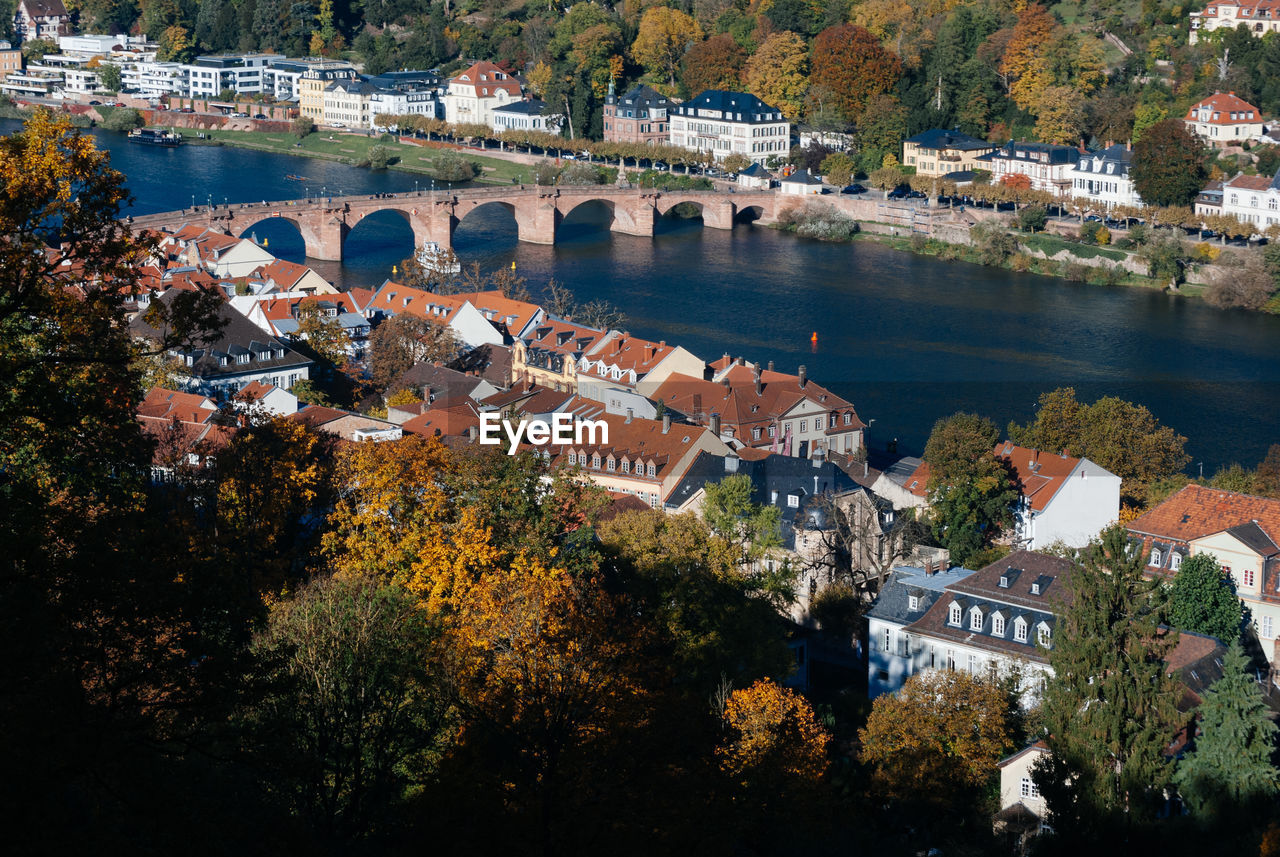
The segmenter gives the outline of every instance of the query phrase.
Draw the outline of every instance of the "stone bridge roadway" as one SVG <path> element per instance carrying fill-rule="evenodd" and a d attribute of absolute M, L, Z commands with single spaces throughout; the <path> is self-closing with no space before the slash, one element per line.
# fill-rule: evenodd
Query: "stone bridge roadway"
<path fill-rule="evenodd" d="M 412 227 L 416 247 L 428 241 L 450 248 L 455 227 L 473 210 L 488 203 L 504 206 L 514 215 L 520 241 L 553 245 L 560 221 L 581 204 L 599 201 L 611 211 L 610 230 L 628 235 L 653 236 L 656 219 L 678 204 L 689 203 L 700 208 L 705 227 L 730 230 L 738 220 L 757 220 L 765 224 L 776 222 L 780 210 L 800 204 L 802 197 L 781 195 L 773 191 L 671 191 L 623 189 L 606 186 L 566 187 L 513 186 L 505 187 L 413 192 L 381 197 L 362 196 L 205 206 L 132 218 L 134 229 L 175 230 L 185 224 L 208 226 L 238 236 L 248 233 L 256 224 L 271 218 L 282 218 L 294 224 L 304 239 L 307 257 L 323 260 L 342 260 L 344 239 L 353 227 L 370 214 L 386 210 L 398 211 Z"/>

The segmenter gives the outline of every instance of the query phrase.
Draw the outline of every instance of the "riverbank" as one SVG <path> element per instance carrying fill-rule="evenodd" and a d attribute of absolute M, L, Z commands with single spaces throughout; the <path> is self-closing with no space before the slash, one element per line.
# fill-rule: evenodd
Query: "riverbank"
<path fill-rule="evenodd" d="M 480 172 L 473 181 L 485 184 L 507 184 L 532 181 L 532 171 L 529 166 L 505 160 L 479 155 L 466 148 L 444 144 L 419 145 L 390 140 L 378 136 L 320 131 L 310 134 L 300 140 L 292 133 L 211 129 L 202 131 L 209 140 L 227 146 L 271 153 L 324 160 L 355 166 L 368 160 L 368 151 L 377 145 L 390 150 L 396 162 L 388 166 L 388 170 L 432 177 L 435 160 L 443 150 L 459 152 L 478 165 Z M 191 129 L 173 128 L 186 136 L 191 136 Z"/>

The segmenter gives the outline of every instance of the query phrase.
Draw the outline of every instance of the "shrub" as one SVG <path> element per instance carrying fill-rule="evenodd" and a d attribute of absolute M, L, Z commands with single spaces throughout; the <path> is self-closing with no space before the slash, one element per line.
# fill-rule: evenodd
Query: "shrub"
<path fill-rule="evenodd" d="M 538 185 L 547 186 L 555 184 L 558 177 L 559 171 L 554 162 L 550 160 L 542 160 L 535 165 L 533 171 L 534 182 Z"/>
<path fill-rule="evenodd" d="M 467 181 L 475 177 L 478 172 L 476 164 L 459 153 L 453 150 L 443 150 L 432 159 L 432 172 L 437 179 L 448 182 L 460 182 Z"/>
<path fill-rule="evenodd" d="M 1102 225 L 1096 222 L 1085 222 L 1080 227 L 1078 234 L 1078 240 L 1082 243 L 1090 245 L 1098 243 L 1097 237 Z"/>
<path fill-rule="evenodd" d="M 1028 206 L 1020 211 L 1017 216 L 1019 227 L 1022 231 L 1032 233 L 1043 231 L 1047 223 L 1047 210 L 1041 206 Z"/>
<path fill-rule="evenodd" d="M 292 120 L 290 127 L 292 133 L 300 139 L 304 138 L 314 132 L 315 128 L 313 120 L 309 117 L 304 116 L 300 116 Z"/>
<path fill-rule="evenodd" d="M 102 120 L 101 127 L 108 130 L 128 131 L 143 125 L 143 119 L 138 110 L 131 108 L 117 108 Z"/>
<path fill-rule="evenodd" d="M 577 161 L 570 161 L 563 166 L 557 178 L 557 184 L 569 186 L 581 186 L 601 184 L 603 180 L 603 175 L 600 169 L 589 163 Z"/>
<path fill-rule="evenodd" d="M 917 233 L 912 235 L 910 239 L 910 246 L 913 252 L 920 253 L 925 251 L 929 243 L 926 236 Z"/>
<path fill-rule="evenodd" d="M 374 170 L 384 170 L 397 159 L 393 155 L 391 150 L 385 146 L 381 145 L 376 145 L 369 148 L 366 157 L 358 164 L 361 166 L 367 166 Z"/>
<path fill-rule="evenodd" d="M 971 240 L 981 263 L 987 265 L 1001 265 L 1020 248 L 1015 237 L 1009 234 L 999 222 L 988 220 L 974 226 L 970 231 Z"/>
<path fill-rule="evenodd" d="M 1095 234 L 1096 243 L 1100 246 L 1105 246 L 1111 243 L 1111 231 L 1104 226 L 1099 226 Z"/>
<path fill-rule="evenodd" d="M 860 230 L 857 222 L 828 204 L 810 203 L 800 208 L 784 211 L 779 217 L 779 223 L 785 228 L 803 237 L 832 241 L 848 240 Z"/>
<path fill-rule="evenodd" d="M 1076 282 L 1085 282 L 1089 279 L 1090 268 L 1082 263 L 1065 261 L 1060 265 L 1060 276 L 1065 279 Z"/>
<path fill-rule="evenodd" d="M 1013 255 L 1009 261 L 1010 268 L 1014 271 L 1019 272 L 1025 272 L 1031 269 L 1033 258 L 1029 255 L 1022 252 L 1018 252 Z"/>
<path fill-rule="evenodd" d="M 1200 262 L 1215 262 L 1221 253 L 1221 249 L 1207 242 L 1200 242 L 1195 247 L 1193 253 L 1193 259 Z"/>

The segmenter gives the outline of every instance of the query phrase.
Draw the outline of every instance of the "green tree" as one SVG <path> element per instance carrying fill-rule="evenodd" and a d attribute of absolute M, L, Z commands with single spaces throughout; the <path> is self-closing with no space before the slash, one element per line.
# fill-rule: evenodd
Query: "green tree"
<path fill-rule="evenodd" d="M 808 87 L 808 56 L 804 42 L 797 34 L 787 31 L 782 31 L 769 36 L 746 64 L 745 81 L 748 91 L 769 105 L 778 108 L 786 117 L 794 119 L 799 116 L 803 107 L 805 93 Z"/>
<path fill-rule="evenodd" d="M 1277 727 L 1270 717 L 1263 693 L 1251 670 L 1240 641 L 1235 639 L 1223 659 L 1223 674 L 1208 691 L 1198 710 L 1199 722 L 1194 749 L 1179 762 L 1173 779 L 1195 815 L 1216 822 L 1216 828 L 1231 832 L 1232 821 L 1251 823 L 1250 813 L 1274 800 L 1280 783 L 1280 774 L 1273 763 Z"/>
<path fill-rule="evenodd" d="M 292 120 L 290 127 L 291 132 L 300 139 L 304 138 L 314 132 L 315 128 L 314 122 L 310 117 L 304 116 L 299 116 Z"/>
<path fill-rule="evenodd" d="M 1230 576 L 1226 574 L 1212 554 L 1200 553 L 1182 562 L 1175 576 L 1170 593 L 1170 622 L 1179 629 L 1209 635 L 1229 643 L 1239 638 L 1242 618 L 1242 606 L 1234 591 Z"/>
<path fill-rule="evenodd" d="M 435 360 L 447 361 L 456 354 L 458 346 L 452 331 L 447 327 L 407 313 L 399 313 L 379 324 L 370 338 L 370 373 L 372 385 L 376 391 L 385 392 L 410 368 L 420 362 Z"/>
<path fill-rule="evenodd" d="M 441 739 L 446 705 L 432 674 L 432 647 L 438 632 L 415 596 L 397 586 L 360 578 L 321 578 L 275 608 L 266 629 L 251 645 L 261 690 L 243 716 L 253 762 L 265 772 L 267 786 L 326 836 L 347 840 L 364 834 L 404 798 L 405 787 L 428 773 L 432 747 Z"/>
<path fill-rule="evenodd" d="M 1176 632 L 1163 632 L 1164 608 L 1160 582 L 1144 579 L 1145 557 L 1130 547 L 1125 529 L 1117 524 L 1103 532 L 1101 540 L 1090 547 L 1069 581 L 1069 597 L 1061 604 L 1049 654 L 1053 677 L 1049 680 L 1040 713 L 1051 754 L 1038 763 L 1032 774 L 1045 798 L 1057 835 L 1073 843 L 1094 841 L 1109 828 L 1151 819 L 1163 801 L 1162 792 L 1172 772 L 1164 753 L 1177 728 L 1177 683 L 1169 674 L 1164 658 L 1176 643 Z"/>
<path fill-rule="evenodd" d="M 714 534 L 733 546 L 738 567 L 754 574 L 760 589 L 782 604 L 794 601 L 794 576 L 786 564 L 773 558 L 781 543 L 781 511 L 777 506 L 756 504 L 752 499 L 753 483 L 745 474 L 733 474 L 716 483 L 706 483 L 701 516 Z"/>
<path fill-rule="evenodd" d="M 458 152 L 453 150 L 444 150 L 433 156 L 431 164 L 432 172 L 436 179 L 448 182 L 457 182 L 468 181 L 476 176 L 478 169 L 475 163 Z"/>
<path fill-rule="evenodd" d="M 1148 127 L 1134 146 L 1131 173 L 1137 191 L 1148 205 L 1163 206 L 1188 206 L 1203 187 L 1207 176 L 1203 162 L 1204 145 L 1179 119 L 1167 119 Z"/>
<path fill-rule="evenodd" d="M 113 64 L 101 64 L 96 72 L 101 86 L 110 92 L 115 93 L 120 91 L 122 84 L 120 66 Z"/>
<path fill-rule="evenodd" d="M 1076 400 L 1074 388 L 1060 388 L 1041 395 L 1036 420 L 1024 426 L 1010 423 L 1009 434 L 1018 444 L 1049 451 L 1066 450 L 1070 455 L 1087 458 L 1122 478 L 1122 495 L 1136 504 L 1144 503 L 1151 484 L 1178 472 L 1191 460 L 1185 451 L 1186 438 L 1160 423 L 1146 407 L 1114 397 L 1104 397 L 1087 406 Z"/>
<path fill-rule="evenodd" d="M 335 366 L 341 366 L 346 363 L 348 357 L 349 339 L 336 317 L 328 316 L 315 300 L 306 300 L 300 304 L 297 315 L 299 336 L 305 340 L 310 348 L 326 361 Z"/>
<path fill-rule="evenodd" d="M 116 108 L 102 121 L 102 127 L 108 130 L 123 131 L 131 130 L 143 124 L 143 119 L 138 110 L 131 108 Z"/>
<path fill-rule="evenodd" d="M 836 152 L 826 157 L 822 162 L 820 169 L 822 174 L 833 184 L 842 186 L 848 184 L 852 179 L 857 167 L 856 162 L 845 152 Z"/>
<path fill-rule="evenodd" d="M 1032 205 L 1021 210 L 1018 214 L 1018 222 L 1021 231 L 1033 233 L 1044 230 L 1048 217 L 1046 209 L 1042 206 Z"/>
<path fill-rule="evenodd" d="M 888 155 L 901 155 L 902 141 L 908 134 L 908 109 L 893 96 L 885 94 L 873 94 L 869 98 L 863 111 L 856 119 L 857 125 L 855 136 L 860 152 L 860 167 L 869 173 L 880 167 Z"/>
<path fill-rule="evenodd" d="M 993 453 L 999 435 L 993 422 L 973 414 L 959 413 L 936 421 L 926 445 L 924 458 L 930 469 L 928 488 L 930 515 L 934 536 L 951 551 L 952 562 L 962 565 L 1014 523 L 1014 509 L 1019 494 L 1008 465 Z"/>

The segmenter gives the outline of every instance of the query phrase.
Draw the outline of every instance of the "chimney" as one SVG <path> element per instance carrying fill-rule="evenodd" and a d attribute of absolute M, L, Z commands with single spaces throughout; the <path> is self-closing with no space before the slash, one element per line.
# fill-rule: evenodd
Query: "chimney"
<path fill-rule="evenodd" d="M 714 412 L 710 414 L 709 421 L 709 427 L 713 435 L 718 436 L 720 435 L 721 425 L 721 416 L 717 413 Z"/>
<path fill-rule="evenodd" d="M 664 412 L 662 420 L 663 426 L 662 431 L 663 435 L 669 433 L 672 422 L 672 418 L 670 412 Z"/>
<path fill-rule="evenodd" d="M 805 365 L 800 365 L 798 371 L 799 388 L 803 389 L 806 387 L 807 381 L 807 370 Z"/>
<path fill-rule="evenodd" d="M 634 412 L 633 408 L 626 408 L 626 423 L 631 423 L 633 418 Z"/>
<path fill-rule="evenodd" d="M 1078 151 L 1083 155 L 1086 151 L 1085 140 L 1081 137 L 1078 147 Z"/>

